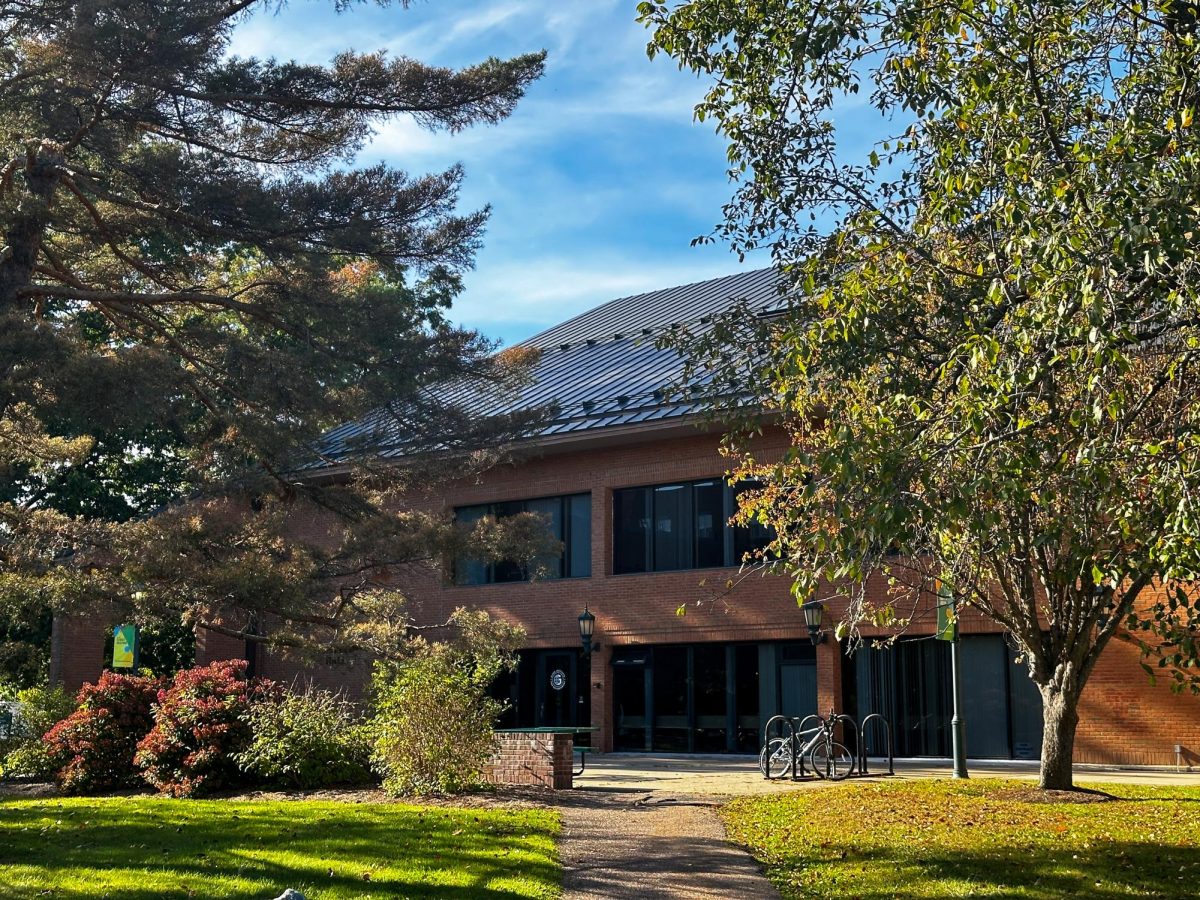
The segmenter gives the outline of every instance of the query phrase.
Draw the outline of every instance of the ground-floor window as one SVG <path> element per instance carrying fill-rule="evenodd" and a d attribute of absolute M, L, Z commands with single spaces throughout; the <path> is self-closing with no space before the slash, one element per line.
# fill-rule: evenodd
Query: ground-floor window
<path fill-rule="evenodd" d="M 815 648 L 806 640 L 778 642 L 721 642 L 614 647 L 611 663 L 611 727 L 614 750 L 674 753 L 757 753 L 765 723 L 776 714 L 800 717 L 827 710 L 817 710 L 817 674 Z M 901 640 L 887 649 L 864 648 L 841 662 L 845 711 L 859 721 L 870 713 L 882 713 L 892 724 L 896 756 L 949 756 L 952 707 L 949 646 L 943 641 L 921 638 Z M 967 752 L 973 758 L 1038 758 L 1041 738 L 1041 700 L 1002 635 L 963 635 L 960 653 Z M 517 669 L 494 683 L 492 693 L 507 705 L 499 727 L 576 727 L 594 725 L 591 704 L 592 661 L 576 648 L 521 650 Z M 881 729 L 867 734 L 868 753 L 886 753 Z M 580 734 L 576 744 L 587 745 L 588 735 Z"/>
<path fill-rule="evenodd" d="M 843 688 L 850 714 L 858 720 L 873 712 L 882 713 L 892 724 L 896 756 L 949 756 L 951 752 L 950 724 L 953 710 L 949 644 L 942 641 L 920 638 L 903 640 L 886 649 L 863 648 L 843 663 Z M 961 678 L 967 757 L 1036 759 L 1041 749 L 1041 698 L 1023 667 L 1014 662 L 1015 653 L 1007 645 L 1003 635 L 962 635 L 960 650 Z M 867 737 L 868 753 L 885 753 L 882 731 L 871 730 Z"/>
<path fill-rule="evenodd" d="M 775 642 L 767 643 L 716 643 L 619 647 L 614 650 L 612 664 L 614 750 L 700 753 L 757 752 L 763 723 L 777 713 L 803 716 L 816 711 L 815 649 L 808 642 Z"/>

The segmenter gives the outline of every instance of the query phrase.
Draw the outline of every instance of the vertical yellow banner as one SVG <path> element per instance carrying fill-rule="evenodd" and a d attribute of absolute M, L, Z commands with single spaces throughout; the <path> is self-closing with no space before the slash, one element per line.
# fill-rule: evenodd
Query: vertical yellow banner
<path fill-rule="evenodd" d="M 119 625 L 114 628 L 113 669 L 132 669 L 136 666 L 137 634 L 136 625 Z"/>
<path fill-rule="evenodd" d="M 938 593 L 937 612 L 937 639 L 947 641 L 957 641 L 958 631 L 957 612 L 953 598 L 949 588 L 939 578 L 937 586 Z"/>

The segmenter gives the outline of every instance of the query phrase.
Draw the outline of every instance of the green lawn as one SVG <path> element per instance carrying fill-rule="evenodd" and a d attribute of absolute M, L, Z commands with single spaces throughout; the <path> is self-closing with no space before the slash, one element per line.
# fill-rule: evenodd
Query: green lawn
<path fill-rule="evenodd" d="M 379 897 L 486 898 L 558 897 L 561 879 L 555 846 L 557 815 L 545 810 L 487 810 L 328 802 L 281 802 L 183 801 L 152 798 L 87 799 L 0 800 L 0 897 L 103 898 L 126 900 L 181 897 L 212 898 L 273 898 L 290 886 L 310 899 Z"/>
<path fill-rule="evenodd" d="M 738 799 L 723 809 L 730 839 L 747 846 L 762 863 L 785 897 L 933 897 L 996 896 L 1030 898 L 1151 896 L 1189 898 L 1200 896 L 1200 788 L 1152 788 L 1133 785 L 1096 785 L 1121 799 L 1096 803 L 1029 802 L 1020 798 L 1033 786 L 1010 781 L 922 781 L 918 782 L 846 783 L 831 788 Z"/>

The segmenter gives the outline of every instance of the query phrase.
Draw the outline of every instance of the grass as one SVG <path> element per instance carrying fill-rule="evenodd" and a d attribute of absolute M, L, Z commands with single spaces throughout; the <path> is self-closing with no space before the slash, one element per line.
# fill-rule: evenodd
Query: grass
<path fill-rule="evenodd" d="M 559 821 L 551 811 L 446 808 L 383 804 L 295 801 L 185 801 L 151 798 L 0 800 L 0 898 L 113 898 L 143 900 L 154 898 L 273 898 L 292 886 L 311 900 L 339 898 L 543 898 L 558 896 L 561 878 L 555 847 Z"/>
<path fill-rule="evenodd" d="M 784 897 L 934 897 L 995 896 L 1029 898 L 1092 897 L 1107 898 L 1139 896 L 1192 898 L 1200 894 L 1200 788 L 1153 788 L 1135 785 L 1096 785 L 1119 799 L 1093 803 L 1028 802 L 1038 792 L 1010 781 L 847 783 L 824 789 L 736 799 L 723 810 L 730 839 L 746 846 L 765 866 Z"/>

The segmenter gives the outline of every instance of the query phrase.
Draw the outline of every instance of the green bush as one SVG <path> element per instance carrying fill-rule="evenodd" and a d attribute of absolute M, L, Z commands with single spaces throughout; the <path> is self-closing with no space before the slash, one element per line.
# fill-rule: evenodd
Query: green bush
<path fill-rule="evenodd" d="M 27 688 L 13 692 L 12 696 L 21 706 L 14 719 L 12 729 L 6 740 L 0 740 L 0 777 L 7 779 L 21 779 L 44 780 L 52 778 L 55 773 L 55 763 L 47 750 L 42 738 L 52 727 L 75 710 L 75 699 L 59 686 Z"/>
<path fill-rule="evenodd" d="M 372 780 L 371 763 L 372 746 L 368 727 L 353 705 L 340 696 L 310 687 L 301 693 L 287 693 L 280 700 L 266 699 L 254 704 L 244 717 L 252 733 L 249 745 L 234 757 L 241 771 L 254 781 L 298 788 L 314 788 L 337 784 L 362 784 Z"/>
<path fill-rule="evenodd" d="M 374 681 L 376 715 L 374 721 L 376 764 L 384 776 L 384 787 L 391 794 L 454 793 L 473 787 L 494 749 L 494 723 L 504 707 L 487 694 L 494 677 L 515 664 L 515 649 L 522 635 L 519 629 L 490 619 L 486 613 L 458 609 L 451 620 L 457 634 L 452 640 L 432 643 L 420 638 L 411 640 L 407 657 L 399 663 L 377 665 Z"/>

